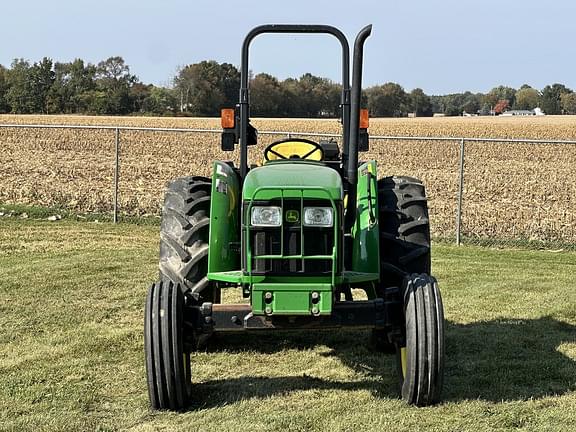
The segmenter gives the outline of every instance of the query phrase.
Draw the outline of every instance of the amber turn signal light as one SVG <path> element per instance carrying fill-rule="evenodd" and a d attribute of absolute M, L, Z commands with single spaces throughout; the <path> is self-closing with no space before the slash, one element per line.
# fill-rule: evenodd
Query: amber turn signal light
<path fill-rule="evenodd" d="M 223 129 L 233 129 L 235 126 L 235 109 L 225 108 L 221 110 L 221 125 Z"/>
<path fill-rule="evenodd" d="M 368 109 L 361 109 L 360 112 L 360 123 L 359 125 L 360 129 L 368 129 L 369 125 L 369 113 Z"/>

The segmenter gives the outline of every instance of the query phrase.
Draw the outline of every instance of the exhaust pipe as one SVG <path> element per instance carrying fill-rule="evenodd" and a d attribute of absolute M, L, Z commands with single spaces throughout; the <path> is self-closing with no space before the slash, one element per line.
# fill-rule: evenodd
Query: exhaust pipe
<path fill-rule="evenodd" d="M 350 129 L 349 148 L 349 156 L 347 168 L 347 177 L 350 184 L 355 186 L 357 184 L 358 152 L 359 126 L 360 120 L 360 108 L 362 85 L 362 73 L 363 51 L 365 40 L 371 35 L 372 25 L 368 25 L 361 30 L 356 37 L 354 45 L 352 78 L 351 99 Z M 349 201 L 351 191 L 355 197 L 355 188 L 351 188 L 349 192 Z"/>

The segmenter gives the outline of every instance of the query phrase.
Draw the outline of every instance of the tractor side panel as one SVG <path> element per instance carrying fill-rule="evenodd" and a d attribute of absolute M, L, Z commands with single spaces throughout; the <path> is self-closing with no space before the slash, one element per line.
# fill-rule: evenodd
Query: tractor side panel
<path fill-rule="evenodd" d="M 236 270 L 240 269 L 240 225 L 239 220 L 240 190 L 238 176 L 228 164 L 216 160 L 213 165 L 212 192 L 210 206 L 210 217 L 208 263 L 208 273 Z"/>
<path fill-rule="evenodd" d="M 357 212 L 358 216 L 352 232 L 354 243 L 352 263 L 352 270 L 354 271 L 379 274 L 380 263 L 379 250 L 378 200 L 377 177 L 377 170 L 376 161 L 370 161 L 361 165 L 358 169 L 357 198 Z"/>

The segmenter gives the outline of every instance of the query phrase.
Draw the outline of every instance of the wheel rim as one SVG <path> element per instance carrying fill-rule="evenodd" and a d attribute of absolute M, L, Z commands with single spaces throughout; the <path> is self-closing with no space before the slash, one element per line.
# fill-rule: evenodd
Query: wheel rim
<path fill-rule="evenodd" d="M 406 377 L 407 365 L 407 348 L 405 347 L 400 347 L 400 361 L 402 377 L 403 379 Z"/>

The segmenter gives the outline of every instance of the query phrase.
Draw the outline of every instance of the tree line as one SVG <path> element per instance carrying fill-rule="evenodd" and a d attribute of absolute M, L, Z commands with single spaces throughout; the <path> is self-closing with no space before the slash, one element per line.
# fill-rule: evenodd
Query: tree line
<path fill-rule="evenodd" d="M 221 107 L 232 107 L 237 103 L 240 84 L 240 73 L 233 64 L 204 61 L 180 68 L 173 80 L 171 88 L 142 83 L 130 70 L 122 57 L 111 57 L 96 64 L 86 63 L 81 58 L 68 63 L 53 62 L 49 57 L 33 63 L 23 59 L 15 59 L 9 68 L 0 65 L 0 113 L 33 114 L 181 115 L 200 116 L 218 116 Z M 363 89 L 363 103 L 375 117 L 430 116 L 437 113 L 452 116 L 467 114 L 499 114 L 509 109 L 532 109 L 539 107 L 547 114 L 576 114 L 576 93 L 562 84 L 557 83 L 549 85 L 540 90 L 525 84 L 519 89 L 499 85 L 486 93 L 467 92 L 444 95 L 427 95 L 420 87 L 408 92 L 399 84 L 391 82 Z M 318 77 L 308 73 L 298 78 L 280 79 L 265 73 L 250 76 L 251 115 L 256 116 L 279 117 L 338 117 L 341 86 L 326 78 Z"/>

